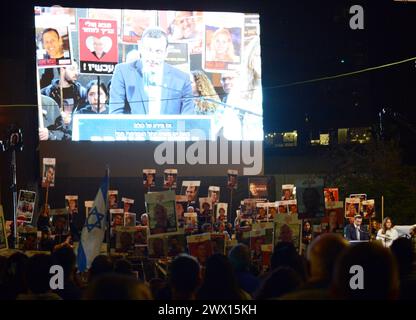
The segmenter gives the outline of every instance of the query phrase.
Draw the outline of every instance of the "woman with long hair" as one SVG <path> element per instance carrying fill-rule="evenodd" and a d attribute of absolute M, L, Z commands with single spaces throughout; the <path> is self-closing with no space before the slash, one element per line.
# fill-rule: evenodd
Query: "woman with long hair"
<path fill-rule="evenodd" d="M 238 286 L 238 282 L 233 267 L 227 257 L 221 254 L 214 254 L 206 260 L 205 278 L 197 294 L 197 300 L 245 300 L 250 298 L 250 296 Z"/>
<path fill-rule="evenodd" d="M 393 228 L 393 224 L 391 218 L 389 217 L 384 218 L 384 219 L 382 223 L 382 227 L 378 232 L 376 238 L 376 240 L 381 240 L 384 247 L 389 247 L 392 245 L 393 241 L 397 239 L 398 237 L 398 231 Z"/>
<path fill-rule="evenodd" d="M 108 91 L 104 83 L 101 82 L 99 87 L 97 80 L 91 80 L 87 85 L 86 90 L 87 88 L 87 105 L 76 112 L 82 114 L 108 114 L 108 98 L 109 96 Z M 98 108 L 98 95 L 99 97 L 99 111 Z"/>
<path fill-rule="evenodd" d="M 213 101 L 221 102 L 210 80 L 204 72 L 200 70 L 195 70 L 191 72 L 191 76 L 192 88 L 196 109 L 196 114 L 213 114 L 217 109 L 220 106 Z M 206 98 L 206 100 L 203 99 Z"/>

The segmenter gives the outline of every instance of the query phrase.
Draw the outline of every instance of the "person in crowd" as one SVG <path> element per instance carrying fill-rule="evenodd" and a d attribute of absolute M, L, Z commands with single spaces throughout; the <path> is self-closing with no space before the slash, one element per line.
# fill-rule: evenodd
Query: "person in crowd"
<path fill-rule="evenodd" d="M 407 238 L 402 237 L 397 239 L 393 243 L 390 247 L 392 252 L 395 257 L 398 264 L 399 273 L 400 281 L 400 299 L 405 300 L 416 299 L 415 293 L 416 291 L 416 270 L 414 264 L 416 258 L 416 254 L 413 249 L 412 240 Z"/>
<path fill-rule="evenodd" d="M 71 66 L 62 67 L 61 69 L 60 79 L 56 79 L 52 80 L 51 84 L 41 89 L 41 94 L 51 97 L 61 108 L 62 116 L 65 126 L 69 126 L 72 119 L 72 113 L 85 105 L 86 99 L 86 89 L 77 81 L 79 73 L 78 64 L 74 61 Z M 63 96 L 61 96 L 61 85 L 62 87 Z"/>
<path fill-rule="evenodd" d="M 57 30 L 53 28 L 47 28 L 43 30 L 42 35 L 42 45 L 46 52 L 43 58 L 44 59 L 60 59 L 64 57 L 62 38 Z"/>
<path fill-rule="evenodd" d="M 108 92 L 106 87 L 104 83 L 100 83 L 100 86 L 98 87 L 98 80 L 92 80 L 86 85 L 87 95 L 87 105 L 76 111 L 76 113 L 83 114 L 108 114 Z M 98 97 L 99 99 L 99 110 L 98 107 Z"/>
<path fill-rule="evenodd" d="M 44 226 L 41 230 L 40 228 L 41 234 L 41 238 L 39 244 L 39 249 L 42 251 L 47 251 L 51 252 L 56 244 L 54 240 L 51 237 L 51 231 L 49 227 L 48 226 Z"/>
<path fill-rule="evenodd" d="M 328 227 L 327 232 L 331 233 L 335 233 L 337 232 L 339 228 L 338 221 L 338 216 L 337 211 L 333 210 L 328 213 Z"/>
<path fill-rule="evenodd" d="M 238 285 L 242 289 L 251 295 L 256 291 L 260 284 L 260 280 L 250 272 L 251 261 L 250 250 L 245 244 L 239 243 L 231 249 L 228 255 L 229 260 L 234 270 Z"/>
<path fill-rule="evenodd" d="M 305 262 L 301 256 L 297 252 L 295 247 L 292 242 L 278 242 L 274 248 L 270 263 L 271 263 L 271 270 L 274 270 L 280 267 L 288 267 L 296 271 L 302 280 L 302 281 L 306 281 L 306 267 Z"/>
<path fill-rule="evenodd" d="M 71 134 L 69 128 L 65 125 L 58 105 L 56 101 L 49 97 L 41 94 L 41 100 L 43 119 L 43 127 L 39 127 L 39 140 L 43 141 L 48 140 L 71 140 Z"/>
<path fill-rule="evenodd" d="M 201 282 L 200 275 L 200 268 L 199 264 L 194 257 L 185 254 L 181 254 L 174 259 L 171 264 L 169 268 L 169 282 L 171 289 L 172 293 L 172 300 L 195 300 L 197 290 Z"/>
<path fill-rule="evenodd" d="M 349 241 L 368 241 L 369 239 L 369 234 L 366 229 L 362 226 L 362 216 L 358 214 L 359 215 L 355 215 L 354 219 L 354 223 L 352 224 L 347 225 L 344 231 L 344 237 Z"/>
<path fill-rule="evenodd" d="M 278 298 L 284 295 L 292 292 L 299 288 L 303 282 L 298 274 L 292 269 L 288 267 L 279 267 L 268 274 L 261 284 L 257 291 L 254 294 L 254 298 L 257 300 L 264 300 L 269 299 Z"/>
<path fill-rule="evenodd" d="M 331 291 L 331 296 L 336 299 L 361 300 L 396 300 L 399 296 L 399 276 L 396 262 L 390 250 L 386 249 L 380 244 L 376 242 L 360 243 L 350 246 L 344 251 L 336 262 L 332 280 Z M 360 271 L 365 273 L 361 279 L 358 276 L 355 281 L 352 281 L 351 266 L 358 266 L 362 267 L 356 273 L 357 276 Z M 351 283 L 356 284 L 351 287 Z"/>
<path fill-rule="evenodd" d="M 393 227 L 392 221 L 390 217 L 385 217 L 382 223 L 382 227 L 377 233 L 376 240 L 378 240 L 382 241 L 383 246 L 388 248 L 392 245 L 393 241 L 397 239 L 398 237 L 398 232 Z"/>
<path fill-rule="evenodd" d="M 196 114 L 200 114 L 205 115 L 210 114 L 214 114 L 221 105 L 219 103 L 221 102 L 210 80 L 204 72 L 200 70 L 195 70 L 191 72 L 192 93 L 194 97 L 195 109 Z"/>
<path fill-rule="evenodd" d="M 131 276 L 119 274 L 103 274 L 95 279 L 88 287 L 83 298 L 86 300 L 152 300 L 153 298 L 149 289 L 146 285 L 139 281 L 131 278 Z"/>
<path fill-rule="evenodd" d="M 56 289 L 55 292 L 57 294 L 64 300 L 80 300 L 82 294 L 79 286 L 76 281 L 76 257 L 74 252 L 72 248 L 68 247 L 61 247 L 53 252 L 52 255 L 53 262 L 54 264 L 62 266 L 64 274 L 64 285 L 63 289 Z"/>
<path fill-rule="evenodd" d="M 133 268 L 133 267 L 130 261 L 126 259 L 118 259 L 114 264 L 114 271 L 115 273 L 124 275 L 134 277 Z"/>
<path fill-rule="evenodd" d="M 146 114 L 153 115 L 176 114 L 195 114 L 195 109 L 192 94 L 192 88 L 189 75 L 170 65 L 165 62 L 167 55 L 168 39 L 166 34 L 162 29 L 155 27 L 150 27 L 143 32 L 140 44 L 140 59 L 129 63 L 121 63 L 116 66 L 112 79 L 112 83 L 110 91 L 110 98 L 109 113 Z"/>
<path fill-rule="evenodd" d="M 329 289 L 331 284 L 333 271 L 334 271 L 335 262 L 340 255 L 348 246 L 348 242 L 340 235 L 327 233 L 328 234 L 323 234 L 312 241 L 307 251 L 307 257 L 309 268 L 309 278 L 304 285 L 300 287 L 297 291 L 282 297 L 282 299 L 295 300 L 316 300 L 329 299 L 330 295 Z"/>
<path fill-rule="evenodd" d="M 250 295 L 240 288 L 239 287 L 233 268 L 226 256 L 219 254 L 214 254 L 207 259 L 205 273 L 205 277 L 202 284 L 197 293 L 197 300 L 245 300 L 250 299 Z"/>
<path fill-rule="evenodd" d="M 113 272 L 113 266 L 111 261 L 108 256 L 104 255 L 98 255 L 93 261 L 89 270 L 89 282 L 93 281 L 94 280 L 99 276 L 106 273 L 109 273 Z"/>
<path fill-rule="evenodd" d="M 212 34 L 206 60 L 211 61 L 219 61 L 223 62 L 234 63 L 239 62 L 240 58 L 236 55 L 231 32 L 226 28 L 219 28 Z"/>
<path fill-rule="evenodd" d="M 17 300 L 62 300 L 60 296 L 52 291 L 50 284 L 51 275 L 50 273 L 50 269 L 53 264 L 53 260 L 50 255 L 42 254 L 36 254 L 28 259 L 26 276 L 28 288 L 28 292 L 17 295 Z"/>
<path fill-rule="evenodd" d="M 302 233 L 302 242 L 305 246 L 305 250 L 310 243 L 311 243 L 313 234 L 312 226 L 310 221 L 309 220 L 305 220 L 303 224 Z"/>
<path fill-rule="evenodd" d="M 19 252 L 15 252 L 9 257 L 7 259 L 3 276 L 2 283 L 0 283 L 0 300 L 15 300 L 18 295 L 27 293 L 27 281 L 26 277 L 28 268 L 27 267 L 28 261 L 28 257 L 23 253 Z"/>
<path fill-rule="evenodd" d="M 370 230 L 371 240 L 375 240 L 378 232 L 378 230 L 380 230 L 379 222 L 377 220 L 373 219 L 372 221 L 371 219 L 371 226 Z"/>
<path fill-rule="evenodd" d="M 150 225 L 148 223 L 148 215 L 149 214 L 146 213 L 142 214 L 140 218 L 140 222 L 141 226 L 146 226 Z"/>

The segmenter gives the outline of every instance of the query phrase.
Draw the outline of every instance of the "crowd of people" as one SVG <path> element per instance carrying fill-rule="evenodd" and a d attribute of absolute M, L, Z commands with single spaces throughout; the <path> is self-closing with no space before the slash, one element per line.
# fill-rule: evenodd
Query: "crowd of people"
<path fill-rule="evenodd" d="M 213 253 L 202 267 L 196 259 L 186 254 L 177 255 L 169 265 L 166 278 L 155 273 L 151 278 L 139 274 L 131 262 L 123 258 L 100 255 L 95 258 L 87 274 L 78 273 L 76 267 L 76 257 L 71 246 L 61 246 L 55 249 L 49 254 L 36 254 L 30 257 L 21 252 L 17 252 L 8 257 L 0 256 L 0 300 L 68 300 L 89 299 L 190 300 L 264 300 L 268 299 L 289 300 L 367 299 L 414 299 L 416 286 L 415 253 L 413 239 L 397 238 L 388 249 L 377 242 L 369 242 L 350 245 L 341 235 L 331 234 L 323 234 L 312 241 L 305 255 L 299 255 L 291 242 L 281 242 L 276 245 L 270 260 L 270 270 L 266 273 L 260 273 L 252 266 L 249 248 L 243 244 L 236 244 L 227 255 Z M 50 269 L 51 265 L 61 265 L 64 271 L 64 289 L 51 290 L 50 285 Z M 350 285 L 351 274 L 349 269 L 354 265 L 362 266 L 364 273 L 364 290 L 353 290 Z"/>

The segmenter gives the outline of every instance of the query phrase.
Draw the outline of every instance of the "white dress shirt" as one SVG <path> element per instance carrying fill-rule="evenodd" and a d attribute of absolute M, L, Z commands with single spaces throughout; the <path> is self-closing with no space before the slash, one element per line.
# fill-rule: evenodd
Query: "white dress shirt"
<path fill-rule="evenodd" d="M 393 229 L 386 230 L 386 233 L 384 234 L 382 233 L 382 229 L 379 230 L 376 237 L 376 240 L 381 240 L 384 247 L 389 247 L 392 245 L 393 241 L 397 239 L 398 238 L 398 234 L 397 230 Z"/>

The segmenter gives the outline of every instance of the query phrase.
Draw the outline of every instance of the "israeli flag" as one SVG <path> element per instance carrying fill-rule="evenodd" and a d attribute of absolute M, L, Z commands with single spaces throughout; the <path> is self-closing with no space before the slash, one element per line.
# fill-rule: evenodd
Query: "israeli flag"
<path fill-rule="evenodd" d="M 98 191 L 94 201 L 94 204 L 89 213 L 84 226 L 82 230 L 80 243 L 79 243 L 77 255 L 77 263 L 79 271 L 83 272 L 90 268 L 92 262 L 100 252 L 101 245 L 105 237 L 106 225 L 107 227 L 106 219 L 108 207 L 108 203 L 107 198 L 109 186 L 109 176 L 108 171 Z"/>

